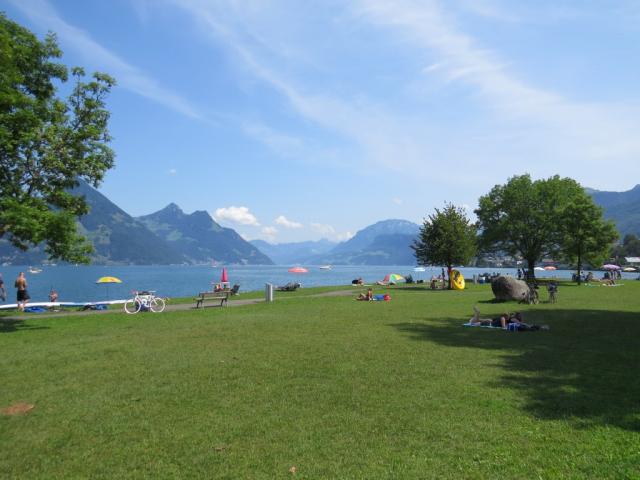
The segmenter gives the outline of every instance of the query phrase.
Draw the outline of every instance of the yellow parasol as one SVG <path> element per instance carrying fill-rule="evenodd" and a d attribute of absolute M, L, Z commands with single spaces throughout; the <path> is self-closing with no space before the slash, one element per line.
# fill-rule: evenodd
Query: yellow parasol
<path fill-rule="evenodd" d="M 122 282 L 119 278 L 110 276 L 105 276 L 100 278 L 95 282 L 98 283 L 122 283 Z"/>
<path fill-rule="evenodd" d="M 109 296 L 109 294 L 108 285 L 112 283 L 122 283 L 122 282 L 119 278 L 111 276 L 103 276 L 105 277 L 100 277 L 96 282 L 96 284 L 107 284 L 107 292 L 106 290 L 107 296 L 107 300 Z"/>

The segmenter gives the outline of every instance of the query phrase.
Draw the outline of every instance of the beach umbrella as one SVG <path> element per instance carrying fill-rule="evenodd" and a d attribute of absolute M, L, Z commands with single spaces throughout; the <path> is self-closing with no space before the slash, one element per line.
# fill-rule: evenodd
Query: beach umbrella
<path fill-rule="evenodd" d="M 221 278 L 221 283 L 229 283 L 227 269 L 225 268 L 227 267 L 223 268 Z"/>
<path fill-rule="evenodd" d="M 537 271 L 543 271 L 546 270 L 542 267 L 535 267 L 534 270 Z"/>
<path fill-rule="evenodd" d="M 388 274 L 384 277 L 383 282 L 391 284 L 395 284 L 406 279 L 401 275 L 393 273 L 389 273 L 391 274 Z"/>
<path fill-rule="evenodd" d="M 119 278 L 111 276 L 103 276 L 105 277 L 100 277 L 96 282 L 96 284 L 106 284 L 107 286 L 106 288 L 107 298 L 108 300 L 109 294 L 109 287 L 108 289 L 109 284 L 116 283 L 122 283 L 122 282 Z"/>
<path fill-rule="evenodd" d="M 298 274 L 308 273 L 308 271 L 306 268 L 298 266 L 297 266 L 289 269 L 288 270 L 289 273 L 293 273 Z"/>
<path fill-rule="evenodd" d="M 620 270 L 621 267 L 617 265 L 611 264 L 604 264 L 602 268 L 606 270 Z"/>
<path fill-rule="evenodd" d="M 556 267 L 554 266 L 548 265 L 550 266 L 546 266 L 545 265 L 544 270 L 550 271 L 552 271 L 556 270 Z"/>

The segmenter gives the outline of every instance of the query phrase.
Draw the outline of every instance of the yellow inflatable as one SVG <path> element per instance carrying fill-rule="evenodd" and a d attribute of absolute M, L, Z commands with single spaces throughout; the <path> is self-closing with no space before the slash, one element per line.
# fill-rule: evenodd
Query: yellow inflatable
<path fill-rule="evenodd" d="M 452 278 L 452 283 L 453 289 L 458 290 L 464 290 L 465 288 L 465 281 L 463 276 L 460 271 L 456 270 L 452 270 L 451 274 Z"/>

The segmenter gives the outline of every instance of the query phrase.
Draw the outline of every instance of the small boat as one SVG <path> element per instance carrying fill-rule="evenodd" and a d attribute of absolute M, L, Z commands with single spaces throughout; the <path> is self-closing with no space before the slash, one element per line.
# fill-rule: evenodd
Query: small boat
<path fill-rule="evenodd" d="M 319 266 L 319 269 L 324 270 L 331 270 L 332 268 L 332 266 L 330 265 L 323 265 Z"/>
<path fill-rule="evenodd" d="M 42 272 L 42 269 L 33 267 L 29 267 L 28 272 L 32 274 L 37 274 Z"/>

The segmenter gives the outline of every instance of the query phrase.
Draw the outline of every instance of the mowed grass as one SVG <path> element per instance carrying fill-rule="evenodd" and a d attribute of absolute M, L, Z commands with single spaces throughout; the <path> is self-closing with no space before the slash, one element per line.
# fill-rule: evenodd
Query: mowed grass
<path fill-rule="evenodd" d="M 551 331 L 518 333 L 462 327 L 475 303 L 487 317 L 520 307 L 515 304 L 493 304 L 488 286 L 473 286 L 464 292 L 430 291 L 414 287 L 390 289 L 392 302 L 356 302 L 350 297 L 296 296 L 270 304 L 130 316 L 118 313 L 51 319 L 27 318 L 23 323 L 0 323 L 0 408 L 20 401 L 37 405 L 26 416 L 0 416 L 0 478 L 395 478 L 640 478 L 640 282 L 628 281 L 621 287 L 561 286 L 558 304 L 522 307 L 528 322 L 551 325 Z"/>

